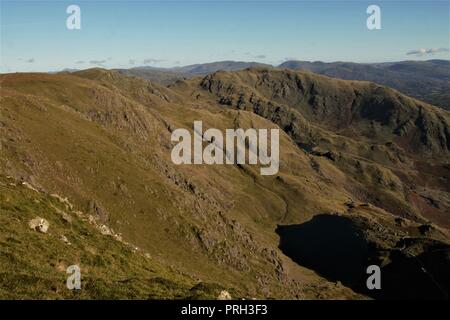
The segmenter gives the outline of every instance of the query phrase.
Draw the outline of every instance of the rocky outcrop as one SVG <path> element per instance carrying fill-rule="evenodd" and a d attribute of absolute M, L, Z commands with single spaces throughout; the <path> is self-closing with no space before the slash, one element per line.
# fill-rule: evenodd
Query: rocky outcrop
<path fill-rule="evenodd" d="M 40 217 L 33 218 L 35 219 L 30 220 L 28 224 L 30 228 L 36 231 L 43 233 L 47 233 L 50 225 L 48 221 Z"/>

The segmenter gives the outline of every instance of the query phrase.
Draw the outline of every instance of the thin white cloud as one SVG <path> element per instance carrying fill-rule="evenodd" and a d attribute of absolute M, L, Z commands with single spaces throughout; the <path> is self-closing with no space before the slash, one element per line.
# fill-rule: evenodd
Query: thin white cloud
<path fill-rule="evenodd" d="M 447 48 L 421 48 L 417 50 L 412 50 L 406 53 L 406 55 L 424 56 L 426 55 L 439 53 L 444 52 L 449 52 L 449 49 Z"/>

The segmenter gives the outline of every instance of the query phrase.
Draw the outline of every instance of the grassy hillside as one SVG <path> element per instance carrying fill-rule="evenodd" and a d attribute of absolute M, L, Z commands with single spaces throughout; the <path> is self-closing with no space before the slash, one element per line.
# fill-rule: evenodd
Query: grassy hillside
<path fill-rule="evenodd" d="M 304 265 L 281 244 L 280 226 L 305 225 L 323 213 L 349 217 L 352 221 L 363 215 L 368 218 L 363 227 L 358 227 L 366 243 L 390 251 L 414 229 L 413 236 L 419 226 L 429 226 L 433 230 L 421 236 L 446 245 L 449 239 L 445 229 L 449 224 L 447 213 L 450 206 L 448 184 L 448 113 L 405 96 L 393 90 L 365 82 L 347 82 L 302 72 L 256 69 L 234 72 L 218 72 L 211 75 L 178 82 L 168 87 L 141 79 L 127 77 L 113 71 L 93 69 L 67 74 L 1 74 L 1 143 L 0 168 L 3 176 L 11 176 L 17 185 L 26 182 L 44 195 L 55 193 L 68 198 L 74 207 L 120 234 L 123 240 L 145 254 L 142 259 L 124 266 L 117 279 L 125 278 L 128 267 L 145 280 L 154 276 L 146 273 L 145 253 L 152 257 L 149 268 L 155 268 L 155 277 L 166 279 L 174 284 L 157 285 L 140 280 L 105 293 L 86 292 L 84 298 L 104 297 L 115 294 L 121 297 L 188 297 L 196 289 L 200 296 L 214 297 L 223 287 L 235 297 L 280 298 L 367 298 L 359 284 L 331 276 L 315 265 Z M 246 165 L 174 165 L 170 159 L 171 146 L 170 135 L 175 128 L 186 128 L 191 131 L 194 120 L 202 120 L 204 128 L 280 128 L 280 172 L 273 176 L 260 176 L 258 166 Z M 24 296 L 38 297 L 34 289 L 25 287 L 19 272 L 11 272 L 8 281 L 20 287 Z M 26 227 L 27 219 L 43 213 L 31 204 L 26 219 L 20 220 L 21 234 L 46 237 Z M 55 250 L 49 248 L 42 257 L 44 270 L 50 269 Z M 407 230 L 396 235 L 396 218 L 401 218 Z M 33 261 L 36 257 L 31 252 L 19 250 L 21 259 Z M 14 259 L 7 255 L 0 261 L 13 270 Z M 124 246 L 118 241 L 105 237 L 105 245 Z M 105 263 L 95 272 L 107 274 L 111 264 Z M 81 239 L 82 231 L 74 230 L 67 238 Z M 17 195 L 17 201 L 28 203 L 27 193 Z M 57 227 L 56 218 L 49 213 L 44 217 Z M 379 257 L 378 249 L 363 259 Z M 80 252 L 88 251 L 80 239 Z M 336 250 L 345 244 L 335 241 Z M 51 296 L 65 298 L 65 292 Z M 21 245 L 30 246 L 28 237 Z M 67 256 L 66 261 L 76 260 L 74 256 Z M 433 250 L 421 245 L 422 251 Z"/>
<path fill-rule="evenodd" d="M 68 202 L 63 202 L 59 197 L 34 190 L 10 177 L 0 176 L 0 265 L 1 269 L 0 284 L 0 296 L 5 299 L 148 299 L 217 298 L 222 288 L 218 285 L 203 283 L 161 263 L 158 258 L 154 257 L 130 244 L 123 242 L 117 234 L 105 234 L 105 227 L 92 216 L 77 210 Z M 81 272 L 82 290 L 69 290 L 66 286 L 67 275 L 66 270 L 70 265 L 79 265 Z M 37 217 L 45 219 L 50 224 L 46 234 L 29 228 L 29 221 Z"/>

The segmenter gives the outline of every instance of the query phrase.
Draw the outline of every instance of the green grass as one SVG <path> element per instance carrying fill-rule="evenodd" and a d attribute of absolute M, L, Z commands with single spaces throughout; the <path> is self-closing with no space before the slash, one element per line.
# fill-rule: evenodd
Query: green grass
<path fill-rule="evenodd" d="M 0 298 L 5 299 L 165 299 L 198 298 L 214 299 L 224 287 L 214 284 L 202 284 L 184 275 L 145 256 L 143 252 L 135 251 L 129 246 L 108 235 L 102 235 L 99 230 L 89 223 L 85 217 L 80 218 L 57 200 L 43 193 L 39 193 L 27 188 L 16 181 L 0 175 Z M 66 286 L 67 275 L 66 268 L 74 263 L 81 267 L 82 290 L 69 290 Z M 45 234 L 29 228 L 28 221 L 38 216 L 50 222 L 49 232 Z M 72 219 L 71 223 L 64 220 L 59 210 L 66 212 Z M 66 236 L 71 244 L 67 244 L 60 239 L 61 234 Z"/>

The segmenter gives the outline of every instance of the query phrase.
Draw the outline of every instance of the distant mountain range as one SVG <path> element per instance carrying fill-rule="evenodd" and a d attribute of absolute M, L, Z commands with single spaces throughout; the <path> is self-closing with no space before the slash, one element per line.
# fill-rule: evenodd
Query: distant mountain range
<path fill-rule="evenodd" d="M 181 79 L 187 79 L 196 76 L 203 76 L 220 70 L 225 71 L 238 71 L 253 67 L 282 68 L 297 70 L 305 70 L 331 77 L 349 80 L 360 80 L 369 81 L 394 88 L 408 95 L 449 110 L 450 106 L 450 60 L 407 61 L 382 63 L 322 62 L 295 61 L 291 60 L 283 63 L 276 67 L 270 65 L 254 62 L 224 61 L 170 68 L 140 67 L 128 69 L 116 69 L 122 74 L 141 77 L 158 83 L 169 84 Z"/>
<path fill-rule="evenodd" d="M 164 84 L 169 84 L 178 80 L 191 78 L 195 76 L 203 76 L 218 71 L 238 71 L 253 67 L 273 67 L 273 66 L 266 64 L 254 62 L 230 61 L 219 61 L 210 63 L 187 65 L 187 66 L 168 68 L 161 68 L 145 66 L 126 69 L 118 69 L 114 70 L 126 75 L 142 77 L 148 80 Z"/>

